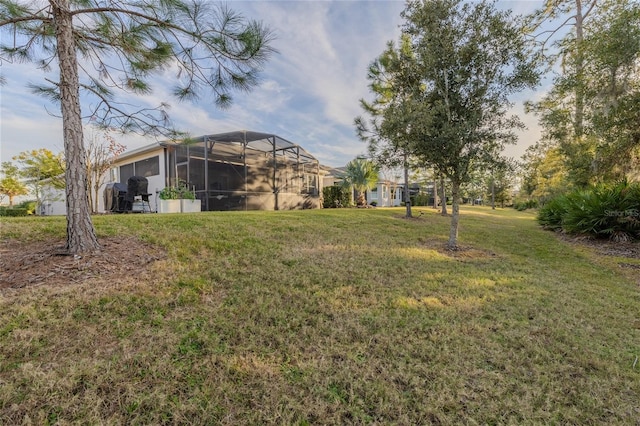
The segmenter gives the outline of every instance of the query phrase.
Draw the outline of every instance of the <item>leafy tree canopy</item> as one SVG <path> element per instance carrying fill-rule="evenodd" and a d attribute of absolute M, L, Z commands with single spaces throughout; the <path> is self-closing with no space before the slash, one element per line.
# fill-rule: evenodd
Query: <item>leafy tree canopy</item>
<path fill-rule="evenodd" d="M 29 185 L 38 185 L 36 186 L 48 185 L 57 189 L 64 189 L 65 185 L 64 177 L 65 171 L 65 163 L 63 153 L 54 154 L 53 152 L 44 148 L 35 150 L 25 151 L 20 153 L 12 159 L 19 164 L 19 173 Z"/>
<path fill-rule="evenodd" d="M 518 117 L 508 115 L 511 106 L 510 95 L 536 85 L 538 80 L 537 68 L 526 41 L 521 23 L 508 12 L 499 12 L 490 2 L 465 3 L 460 0 L 442 0 L 426 1 L 408 1 L 402 16 L 406 21 L 402 29 L 403 33 L 398 49 L 391 44 L 372 68 L 372 90 L 377 98 L 369 110 L 379 120 L 374 122 L 377 132 L 395 147 L 401 147 L 421 162 L 431 165 L 451 181 L 452 187 L 453 213 L 449 244 L 452 248 L 457 246 L 458 204 L 460 186 L 471 179 L 471 171 L 494 164 L 505 144 L 516 142 L 514 130 L 524 127 Z"/>
<path fill-rule="evenodd" d="M 28 194 L 28 188 L 21 182 L 18 168 L 10 162 L 3 162 L 0 168 L 0 173 L 3 175 L 0 179 L 0 194 L 5 195 L 9 197 L 9 205 L 13 206 L 14 197 Z"/>

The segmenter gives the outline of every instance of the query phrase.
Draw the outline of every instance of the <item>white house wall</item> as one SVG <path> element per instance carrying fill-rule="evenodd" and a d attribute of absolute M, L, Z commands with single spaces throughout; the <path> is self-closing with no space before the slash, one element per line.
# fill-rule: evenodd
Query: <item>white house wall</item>
<path fill-rule="evenodd" d="M 41 190 L 41 201 L 36 214 L 46 216 L 57 215 L 66 215 L 66 202 L 65 191 L 48 186 L 44 186 Z"/>
<path fill-rule="evenodd" d="M 158 147 L 151 151 L 136 155 L 128 156 L 113 163 L 112 168 L 117 170 L 115 181 L 110 170 L 106 173 L 98 194 L 98 213 L 105 213 L 104 196 L 104 189 L 108 183 L 120 182 L 119 177 L 119 166 L 129 164 L 138 161 L 154 157 L 159 157 L 159 174 L 147 177 L 148 183 L 148 192 L 152 194 L 149 198 L 151 211 L 157 211 L 157 193 L 165 187 L 166 164 L 164 150 L 162 147 Z M 39 207 L 38 214 L 43 215 L 66 215 L 66 209 L 65 190 L 57 190 L 50 187 L 45 187 L 42 191 L 42 202 Z M 121 182 L 126 184 L 128 182 Z"/>

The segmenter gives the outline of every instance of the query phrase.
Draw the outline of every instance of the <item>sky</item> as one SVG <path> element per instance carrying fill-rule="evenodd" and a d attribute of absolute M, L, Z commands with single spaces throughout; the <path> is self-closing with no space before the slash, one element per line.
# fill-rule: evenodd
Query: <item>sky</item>
<path fill-rule="evenodd" d="M 368 65 L 383 52 L 388 41 L 398 41 L 402 20 L 400 15 L 404 7 L 404 1 L 317 0 L 313 1 L 294 0 L 284 1 L 265 0 L 261 1 L 229 1 L 229 6 L 246 17 L 261 21 L 275 31 L 276 38 L 271 46 L 277 50 L 262 70 L 260 85 L 248 93 L 235 93 L 232 108 L 221 110 L 204 98 L 196 104 L 180 102 L 170 97 L 161 77 L 153 83 L 154 93 L 134 100 L 142 106 L 154 106 L 165 100 L 171 105 L 169 113 L 175 125 L 195 136 L 239 130 L 248 130 L 272 133 L 301 146 L 327 166 L 340 167 L 359 155 L 366 154 L 366 144 L 357 137 L 353 121 L 363 113 L 359 103 L 360 99 L 372 100 L 366 76 Z M 56 75 L 43 73 L 32 64 L 3 63 L 0 70 L 9 83 L 0 87 L 0 160 L 7 161 L 22 151 L 44 148 L 57 152 L 63 151 L 62 120 L 55 116 L 58 106 L 31 92 L 27 84 L 42 82 L 44 78 L 56 79 Z M 541 91 L 522 93 L 513 98 L 514 106 L 513 113 L 520 115 L 528 129 L 520 133 L 518 144 L 505 149 L 505 155 L 519 158 L 527 148 L 538 140 L 541 133 L 534 116 L 524 114 L 523 101 L 539 99 Z M 529 13 L 541 5 L 542 0 L 501 1 L 497 4 L 502 8 L 511 9 L 517 14 Z M 156 139 L 146 137 L 117 135 L 117 140 L 131 150 L 153 143 Z"/>

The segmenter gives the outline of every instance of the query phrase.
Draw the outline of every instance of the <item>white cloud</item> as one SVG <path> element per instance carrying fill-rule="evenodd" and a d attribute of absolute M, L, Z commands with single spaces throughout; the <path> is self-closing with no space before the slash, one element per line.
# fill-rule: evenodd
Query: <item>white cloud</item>
<path fill-rule="evenodd" d="M 234 93 L 234 105 L 226 110 L 220 110 L 203 94 L 201 100 L 194 104 L 172 99 L 170 92 L 174 73 L 169 69 L 154 79 L 152 96 L 118 96 L 119 100 L 140 106 L 155 107 L 166 101 L 172 106 L 169 112 L 176 126 L 196 135 L 242 129 L 272 132 L 300 145 L 328 165 L 340 167 L 356 156 L 366 152 L 366 145 L 357 138 L 352 120 L 362 113 L 359 104 L 360 98 L 370 98 L 366 81 L 367 66 L 384 50 L 388 40 L 397 40 L 404 1 L 234 1 L 228 5 L 250 18 L 261 20 L 276 32 L 277 37 L 272 46 L 280 51 L 266 63 L 260 86 L 247 93 Z M 7 158 L 29 147 L 62 147 L 61 121 L 47 114 L 44 105 L 55 108 L 26 89 L 24 83 L 42 81 L 42 73 L 31 65 L 4 64 L 2 68 L 4 74 L 11 72 L 12 80 L 19 76 L 23 83 L 9 85 L 1 88 L 2 158 Z M 154 139 L 130 136 L 121 139 L 130 150 L 149 143 Z M 530 1 L 511 2 L 519 7 L 533 7 Z"/>

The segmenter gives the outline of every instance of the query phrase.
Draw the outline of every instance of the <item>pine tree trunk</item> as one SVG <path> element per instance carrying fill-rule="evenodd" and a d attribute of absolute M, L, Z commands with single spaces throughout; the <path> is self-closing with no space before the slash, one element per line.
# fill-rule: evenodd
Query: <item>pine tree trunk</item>
<path fill-rule="evenodd" d="M 70 254 L 92 253 L 100 249 L 91 219 L 87 190 L 87 181 L 83 135 L 79 97 L 79 84 L 77 54 L 74 41 L 72 16 L 69 7 L 69 0 L 51 0 L 53 14 L 55 25 L 58 58 L 60 70 L 60 84 L 61 108 L 63 123 L 66 169 L 65 173 L 66 189 L 67 241 L 67 249 Z"/>
<path fill-rule="evenodd" d="M 452 200 L 452 217 L 450 227 L 449 239 L 447 244 L 447 248 L 451 250 L 455 250 L 458 248 L 457 241 L 458 234 L 459 214 L 459 196 L 460 184 L 457 180 L 452 180 L 452 190 L 451 194 Z"/>

